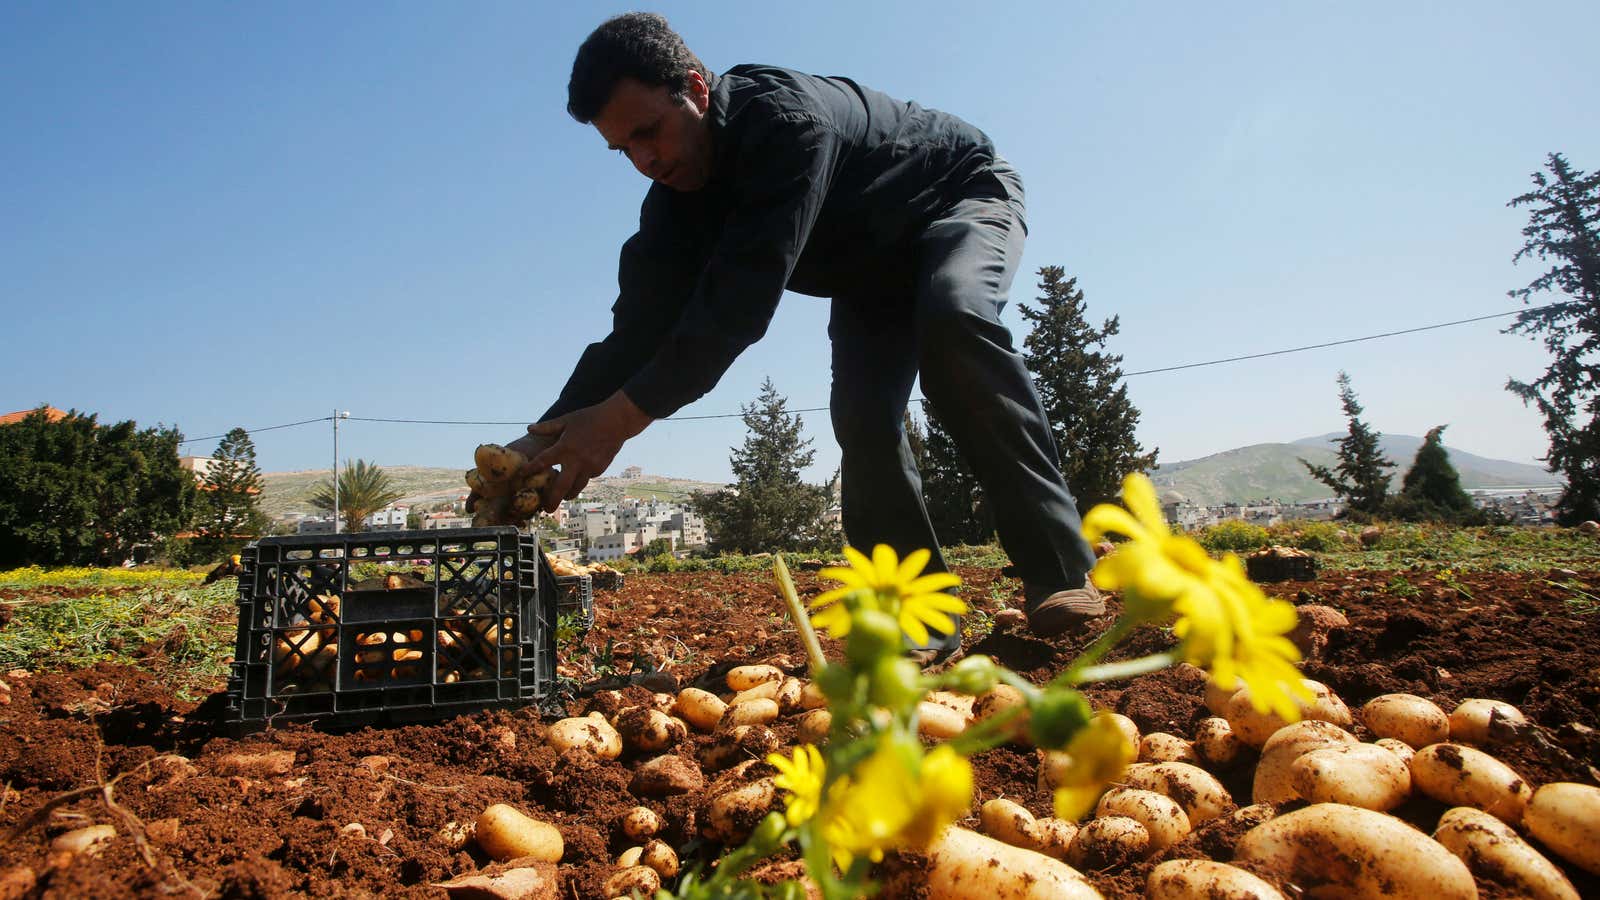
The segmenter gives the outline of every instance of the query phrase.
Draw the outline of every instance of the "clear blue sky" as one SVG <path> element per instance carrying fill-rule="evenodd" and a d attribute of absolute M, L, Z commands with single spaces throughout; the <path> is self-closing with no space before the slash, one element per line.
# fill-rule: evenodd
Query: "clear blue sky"
<path fill-rule="evenodd" d="M 7 341 L 0 362 L 0 413 L 47 403 L 205 436 L 329 415 L 336 406 L 364 417 L 527 421 L 547 408 L 585 344 L 607 331 L 618 245 L 631 233 L 647 183 L 563 110 L 574 48 L 616 5 L 506 3 L 10 3 L 0 6 L 0 293 Z M 1512 266 L 1526 214 L 1505 207 L 1552 150 L 1586 171 L 1600 167 L 1599 4 L 1017 4 L 1013 3 L 657 4 L 713 70 L 753 60 L 838 75 L 963 116 L 986 130 L 1026 179 L 1032 232 L 1012 300 L 1031 300 L 1039 266 L 1060 263 L 1079 278 L 1093 318 L 1122 317 L 1113 348 L 1133 371 L 1408 328 L 1514 309 L 1505 292 L 1534 278 L 1534 265 Z M 1547 360 L 1536 344 L 1488 322 L 1362 344 L 1128 380 L 1145 444 L 1170 463 L 1242 445 L 1343 430 L 1333 378 L 1348 369 L 1374 428 L 1413 435 L 1445 422 L 1452 447 L 1529 462 L 1545 450 L 1538 418 L 1502 389 L 1507 376 L 1535 377 Z M 768 374 L 797 409 L 827 404 L 826 302 L 789 295 L 770 331 L 687 416 L 737 412 Z M 340 454 L 385 463 L 468 467 L 473 446 L 521 433 L 514 427 L 350 423 L 341 429 Z M 656 424 L 616 459 L 665 474 L 723 480 L 743 425 L 729 420 Z M 327 422 L 256 434 L 260 465 L 270 471 L 328 467 L 331 435 Z M 805 415 L 821 481 L 838 462 L 825 412 Z"/>

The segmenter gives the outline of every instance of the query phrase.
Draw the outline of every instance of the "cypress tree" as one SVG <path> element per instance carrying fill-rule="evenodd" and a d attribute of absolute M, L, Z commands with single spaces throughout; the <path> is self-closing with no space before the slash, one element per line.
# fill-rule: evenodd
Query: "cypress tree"
<path fill-rule="evenodd" d="M 1551 266 L 1526 286 L 1509 294 L 1531 306 L 1535 294 L 1556 293 L 1555 301 L 1522 311 L 1507 332 L 1539 337 L 1553 358 L 1545 373 L 1531 383 L 1509 378 L 1506 389 L 1540 410 L 1550 443 L 1546 461 L 1549 471 L 1563 475 L 1568 483 L 1556 506 L 1557 521 L 1569 525 L 1600 517 L 1600 363 L 1595 360 L 1600 344 L 1600 172 L 1586 173 L 1572 168 L 1560 154 L 1549 155 L 1546 172 L 1535 172 L 1532 177 L 1536 189 L 1510 200 L 1509 207 L 1529 207 L 1529 224 L 1521 230 L 1526 242 L 1513 258 L 1514 263 L 1533 256 Z"/>
<path fill-rule="evenodd" d="M 1346 501 L 1350 511 L 1373 515 L 1381 512 L 1387 499 L 1391 475 L 1383 470 L 1395 465 L 1382 455 L 1379 445 L 1380 433 L 1373 430 L 1360 419 L 1363 409 L 1353 391 L 1348 374 L 1340 370 L 1337 380 L 1340 390 L 1341 403 L 1348 420 L 1348 434 L 1338 442 L 1338 463 L 1332 470 L 1300 459 L 1312 476 L 1325 484 Z"/>
<path fill-rule="evenodd" d="M 748 433 L 741 447 L 733 451 L 729 461 L 737 482 L 731 487 L 712 493 L 695 493 L 694 504 L 705 520 L 713 547 L 721 551 L 747 553 L 801 549 L 817 545 L 827 531 L 821 520 L 831 498 L 829 487 L 805 484 L 800 473 L 815 460 L 810 438 L 802 439 L 803 419 L 786 411 L 787 401 L 767 378 L 756 401 L 740 408 Z"/>
<path fill-rule="evenodd" d="M 1129 398 L 1120 365 L 1123 357 L 1104 350 L 1107 340 L 1120 332 L 1119 318 L 1112 316 L 1096 328 L 1087 322 L 1084 294 L 1077 287 L 1076 278 L 1066 278 L 1060 265 L 1040 268 L 1038 307 L 1020 306 L 1021 315 L 1033 326 L 1024 341 L 1025 362 L 1033 376 L 1057 445 L 1062 473 L 1081 510 L 1118 498 L 1123 478 L 1129 473 L 1147 471 L 1154 467 L 1159 450 L 1145 451 L 1135 437 L 1140 414 Z"/>

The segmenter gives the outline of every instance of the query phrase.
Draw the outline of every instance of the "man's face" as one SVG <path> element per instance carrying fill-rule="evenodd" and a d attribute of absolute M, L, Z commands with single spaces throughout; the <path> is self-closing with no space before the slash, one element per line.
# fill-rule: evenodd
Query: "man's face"
<path fill-rule="evenodd" d="M 699 190 L 709 181 L 711 173 L 711 135 L 706 113 L 709 107 L 709 87 L 698 71 L 688 72 L 688 89 L 682 97 L 673 98 L 664 86 L 649 86 L 628 76 L 620 79 L 593 124 L 608 143 L 608 148 L 622 152 L 643 175 L 674 190 L 685 192 Z"/>

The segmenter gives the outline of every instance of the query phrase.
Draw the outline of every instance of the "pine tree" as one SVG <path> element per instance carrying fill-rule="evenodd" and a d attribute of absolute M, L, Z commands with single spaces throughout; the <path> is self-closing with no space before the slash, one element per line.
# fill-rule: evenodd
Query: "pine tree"
<path fill-rule="evenodd" d="M 260 508 L 260 496 L 264 481 L 256 460 L 256 452 L 252 441 L 245 429 L 236 427 L 225 435 L 211 457 L 212 461 L 202 480 L 196 529 L 200 534 L 195 548 L 210 558 L 226 554 L 245 541 L 258 537 L 266 531 L 268 520 Z"/>
<path fill-rule="evenodd" d="M 1383 470 L 1395 465 L 1383 456 L 1379 446 L 1380 433 L 1373 430 L 1360 419 L 1363 410 L 1353 390 L 1347 373 L 1340 371 L 1337 380 L 1342 405 L 1349 424 L 1348 434 L 1338 442 L 1338 464 L 1332 470 L 1300 459 L 1311 475 L 1331 488 L 1337 496 L 1346 500 L 1349 510 L 1370 515 L 1380 513 L 1387 499 L 1391 475 Z"/>
<path fill-rule="evenodd" d="M 790 415 L 786 410 L 787 399 L 779 395 L 768 377 L 757 400 L 740 408 L 748 433 L 742 446 L 729 456 L 736 484 L 715 493 L 697 493 L 693 502 L 705 520 L 715 550 L 748 553 L 810 548 L 826 540 L 827 529 L 821 521 L 831 496 L 828 487 L 805 484 L 800 475 L 816 456 L 809 439 L 802 439 L 803 420 L 798 414 Z"/>
<path fill-rule="evenodd" d="M 1568 483 L 1555 508 L 1558 521 L 1569 525 L 1600 517 L 1600 363 L 1595 362 L 1600 346 L 1600 172 L 1588 173 L 1573 169 L 1559 153 L 1547 157 L 1548 172 L 1534 172 L 1532 179 L 1537 188 L 1508 202 L 1512 208 L 1530 206 L 1530 222 L 1521 230 L 1526 242 L 1513 258 L 1514 263 L 1531 256 L 1551 263 L 1549 268 L 1525 287 L 1508 292 L 1530 306 L 1536 293 L 1553 292 L 1560 296 L 1551 303 L 1522 311 L 1508 332 L 1538 336 L 1554 358 L 1544 374 L 1531 383 L 1509 378 L 1506 389 L 1540 410 L 1551 446 L 1545 459 L 1549 470 L 1564 476 Z"/>
<path fill-rule="evenodd" d="M 344 523 L 344 531 L 354 533 L 362 530 L 364 519 L 404 496 L 394 485 L 389 475 L 378 466 L 362 459 L 346 464 L 338 477 L 339 494 L 337 498 L 338 512 Z M 310 502 L 316 508 L 333 511 L 335 504 L 332 481 L 318 483 Z"/>
<path fill-rule="evenodd" d="M 1404 476 L 1400 495 L 1389 506 L 1396 518 L 1411 520 L 1475 523 L 1484 517 L 1461 486 L 1458 472 L 1453 466 L 1442 443 L 1442 433 L 1447 426 L 1439 425 L 1429 430 L 1410 467 Z"/>
<path fill-rule="evenodd" d="M 1117 498 L 1124 476 L 1154 468 L 1159 450 L 1145 451 L 1135 437 L 1140 414 L 1130 400 L 1120 367 L 1122 356 L 1104 351 L 1106 340 L 1120 332 L 1119 319 L 1113 316 L 1096 329 L 1086 320 L 1086 304 L 1075 278 L 1065 278 L 1062 266 L 1047 266 L 1040 269 L 1038 309 L 1022 304 L 1019 311 L 1033 326 L 1023 343 L 1026 365 L 1032 373 L 1058 448 L 1062 473 L 1081 510 Z"/>
<path fill-rule="evenodd" d="M 994 524 L 981 486 L 946 429 L 933 403 L 925 401 L 923 409 L 927 422 L 920 465 L 923 484 L 924 503 L 939 542 L 944 545 L 988 543 L 994 539 Z"/>

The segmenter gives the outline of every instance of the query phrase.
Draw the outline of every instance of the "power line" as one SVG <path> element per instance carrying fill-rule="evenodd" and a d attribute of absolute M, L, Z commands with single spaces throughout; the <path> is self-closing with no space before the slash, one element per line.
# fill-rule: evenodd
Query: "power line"
<path fill-rule="evenodd" d="M 332 416 L 304 420 L 296 422 L 245 430 L 245 434 L 253 434 L 325 421 L 330 421 Z M 178 442 L 179 444 L 220 439 L 228 435 L 220 434 L 210 436 L 191 438 Z"/>
<path fill-rule="evenodd" d="M 1280 350 L 1174 366 L 1125 373 L 1125 377 L 1174 371 L 1268 357 L 1360 342 L 1483 321 L 1522 313 L 1523 309 L 1505 312 L 1371 335 Z"/>
<path fill-rule="evenodd" d="M 1490 320 L 1537 310 L 1537 308 L 1498 313 L 1341 340 L 1271 351 L 1125 373 L 1124 377 L 1163 373 L 1283 355 L 1404 335 Z M 348 420 L 383 423 L 480 426 L 526 426 L 524 421 L 461 420 L 434 420 L 348 416 Z M 662 421 L 681 422 L 741 418 L 744 413 L 736 413 L 670 417 Z M 325 421 L 330 421 L 332 417 L 319 417 L 296 422 L 246 430 L 247 435 Z M 183 440 L 179 444 L 221 439 L 225 434 Z M 828 407 L 794 409 L 793 413 L 828 412 Z M 926 403 L 926 398 L 913 398 L 911 402 Z"/>

